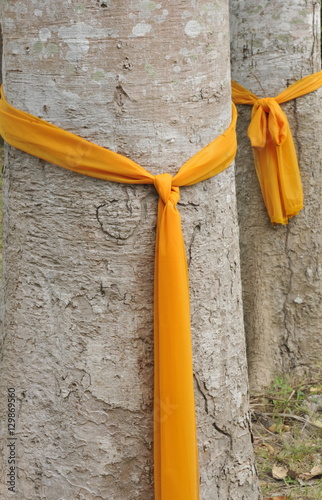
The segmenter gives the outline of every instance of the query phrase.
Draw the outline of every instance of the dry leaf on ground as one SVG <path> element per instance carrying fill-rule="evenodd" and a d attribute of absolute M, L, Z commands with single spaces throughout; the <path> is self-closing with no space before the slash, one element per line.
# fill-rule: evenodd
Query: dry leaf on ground
<path fill-rule="evenodd" d="M 279 424 L 275 424 L 275 423 L 269 427 L 268 426 L 268 430 L 274 433 L 278 433 L 277 434 L 282 432 L 286 432 L 290 431 L 290 427 L 289 425 Z"/>
<path fill-rule="evenodd" d="M 320 420 L 312 420 L 312 423 L 316 426 L 320 428 L 322 428 L 322 421 Z"/>
<path fill-rule="evenodd" d="M 309 390 L 312 394 L 312 392 L 317 393 L 321 393 L 322 391 L 322 386 L 317 386 L 319 387 L 313 386 L 312 387 L 311 386 Z"/>
<path fill-rule="evenodd" d="M 318 466 L 314 466 L 309 473 L 305 473 L 301 474 L 298 475 L 298 478 L 304 480 L 309 480 L 321 475 L 322 475 L 322 465 L 316 465 Z"/>
<path fill-rule="evenodd" d="M 275 448 L 271 445 L 267 443 L 262 443 L 258 445 L 260 446 L 258 447 L 264 448 L 270 453 L 275 453 Z"/>
<path fill-rule="evenodd" d="M 267 497 L 263 499 L 265 500 L 286 500 L 290 499 L 290 497 L 282 496 L 277 496 L 273 497 Z"/>
<path fill-rule="evenodd" d="M 285 467 L 281 465 L 274 464 L 272 470 L 272 474 L 273 478 L 278 480 L 282 480 L 286 478 L 288 474 L 288 469 Z"/>
<path fill-rule="evenodd" d="M 273 497 L 267 497 L 263 499 L 265 500 L 286 500 L 290 499 L 290 497 L 282 496 L 277 496 Z"/>

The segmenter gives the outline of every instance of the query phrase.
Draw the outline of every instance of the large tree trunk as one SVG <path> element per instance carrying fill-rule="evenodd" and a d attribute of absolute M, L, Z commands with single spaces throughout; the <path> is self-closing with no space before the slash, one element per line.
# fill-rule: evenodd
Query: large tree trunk
<path fill-rule="evenodd" d="M 20 499 L 143 500 L 153 499 L 152 418 L 153 380 L 153 272 L 157 195 L 152 186 L 121 185 L 83 177 L 7 147 L 4 177 L 5 187 L 4 282 L 1 419 L 5 419 L 7 388 L 15 387 L 17 399 L 17 487 Z M 8 1 L 3 22 L 5 64 L 4 80 L 7 99 L 14 105 L 133 159 L 153 173 L 176 172 L 187 159 L 224 130 L 231 120 L 228 23 L 227 0 L 205 5 L 181 0 L 160 2 L 115 0 L 79 2 Z M 180 208 L 189 260 L 201 485 L 201 499 L 218 500 L 258 499 L 249 425 L 246 362 L 243 333 L 237 221 L 233 167 L 217 177 L 181 191 Z M 2 483 L 2 499 L 12 498 L 6 486 Z"/>
<path fill-rule="evenodd" d="M 252 389 L 256 390 L 268 384 L 277 373 L 291 371 L 300 375 L 304 372 L 314 370 L 322 355 L 321 320 L 321 276 L 319 272 L 321 260 L 321 172 L 322 158 L 321 135 L 322 130 L 321 107 L 322 90 L 313 93 L 282 105 L 289 119 L 297 150 L 304 192 L 304 209 L 285 226 L 271 226 L 266 212 L 256 177 L 253 158 L 247 134 L 251 111 L 249 106 L 239 106 L 239 121 L 238 132 L 239 148 L 236 171 L 237 194 L 240 231 L 244 316 L 247 339 L 250 380 Z M 291 83 L 320 69 L 320 4 L 315 0 L 277 0 L 271 3 L 255 0 L 231 0 L 232 70 L 232 77 L 260 97 L 275 96 Z"/>

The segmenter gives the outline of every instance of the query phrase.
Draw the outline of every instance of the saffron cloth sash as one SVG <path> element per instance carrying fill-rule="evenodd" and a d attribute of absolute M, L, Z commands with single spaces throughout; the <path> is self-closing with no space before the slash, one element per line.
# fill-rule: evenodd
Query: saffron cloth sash
<path fill-rule="evenodd" d="M 304 78 L 294 83 L 275 97 L 260 98 L 236 82 L 232 81 L 232 96 L 234 104 L 247 104 L 253 106 L 250 124 L 248 130 L 248 135 L 250 139 L 253 151 L 256 171 L 264 200 L 271 222 L 276 223 L 287 224 L 288 220 L 303 208 L 303 194 L 298 162 L 292 135 L 287 117 L 281 108 L 280 104 L 294 99 L 316 90 L 322 86 L 322 70 Z"/>
<path fill-rule="evenodd" d="M 6 142 L 16 148 L 64 168 L 86 175 L 114 182 L 133 184 L 153 184 L 159 195 L 155 263 L 154 332 L 154 456 L 155 500 L 199 500 L 199 476 L 193 382 L 188 273 L 185 249 L 181 226 L 180 215 L 176 206 L 180 196 L 179 187 L 191 185 L 207 179 L 221 172 L 231 164 L 236 154 L 236 122 L 237 114 L 234 104 L 232 122 L 225 132 L 187 161 L 173 177 L 168 173 L 153 176 L 145 169 L 130 159 L 94 144 L 36 117 L 15 108 L 8 104 L 1 89 L 0 110 L 0 133 Z"/>

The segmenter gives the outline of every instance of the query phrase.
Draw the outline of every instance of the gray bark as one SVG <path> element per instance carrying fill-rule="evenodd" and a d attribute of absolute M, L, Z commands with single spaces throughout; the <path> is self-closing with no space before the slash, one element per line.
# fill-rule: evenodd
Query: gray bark
<path fill-rule="evenodd" d="M 157 195 L 152 186 L 127 186 L 84 177 L 49 164 L 9 147 L 6 153 L 5 175 L 3 327 L 1 402 L 1 422 L 6 422 L 6 388 L 15 386 L 17 397 L 17 434 L 18 497 L 24 500 L 47 499 L 112 500 L 153 499 L 152 415 L 153 381 L 153 269 Z M 26 0 L 7 3 L 3 23 L 5 63 L 4 80 L 7 98 L 13 105 L 41 117 L 87 139 L 132 158 L 154 174 L 169 172 L 174 174 L 186 160 L 223 131 L 230 122 L 228 7 L 226 0 L 205 4 L 193 1 L 134 2 L 106 0 L 75 3 Z M 201 499 L 219 500 L 258 499 L 249 424 L 246 361 L 242 315 L 237 216 L 233 167 L 209 181 L 181 190 L 180 208 L 189 260 L 201 485 Z M 5 500 L 12 498 L 3 482 L 0 496 Z M 7 470 L 7 452 L 4 448 L 3 475 Z"/>
<path fill-rule="evenodd" d="M 304 209 L 285 226 L 272 226 L 267 216 L 256 176 L 252 154 L 247 134 L 251 110 L 249 106 L 239 106 L 239 121 L 238 130 L 239 150 L 236 162 L 236 177 L 240 235 L 244 314 L 247 339 L 250 382 L 252 390 L 257 390 L 269 384 L 276 374 L 292 372 L 300 376 L 304 373 L 314 371 L 322 356 L 321 321 L 321 176 L 322 154 L 321 142 L 322 122 L 321 116 L 322 94 L 321 90 L 282 105 L 289 119 L 297 150 L 304 192 Z M 276 0 L 272 2 L 249 0 L 231 0 L 232 77 L 260 97 L 276 95 L 293 82 L 305 76 L 320 70 L 320 4 L 315 0 Z"/>

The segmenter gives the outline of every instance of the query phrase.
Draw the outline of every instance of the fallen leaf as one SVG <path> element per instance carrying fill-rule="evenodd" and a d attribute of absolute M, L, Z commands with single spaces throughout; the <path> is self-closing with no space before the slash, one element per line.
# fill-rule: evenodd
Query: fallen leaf
<path fill-rule="evenodd" d="M 317 465 L 313 467 L 309 473 L 307 473 L 299 474 L 299 478 L 306 481 L 314 478 L 315 477 L 322 475 L 322 467 L 321 465 Z"/>
<path fill-rule="evenodd" d="M 322 421 L 318 420 L 312 420 L 312 423 L 316 426 L 320 428 L 322 428 Z"/>
<path fill-rule="evenodd" d="M 313 486 L 315 485 L 315 481 L 313 480 L 307 480 L 303 481 L 301 478 L 297 477 L 297 480 L 301 487 L 302 486 L 306 487 L 309 486 Z"/>
<path fill-rule="evenodd" d="M 286 500 L 290 499 L 290 497 L 282 496 L 275 496 L 273 497 L 267 497 L 263 500 Z"/>
<path fill-rule="evenodd" d="M 320 475 L 322 475 L 322 465 L 317 465 L 313 467 L 310 472 L 311 472 L 311 474 L 315 476 Z"/>
<path fill-rule="evenodd" d="M 269 453 L 275 453 L 275 451 L 274 447 L 267 443 L 262 443 L 259 445 L 261 448 L 265 448 Z"/>
<path fill-rule="evenodd" d="M 307 481 L 311 479 L 312 479 L 313 476 L 309 473 L 301 473 L 303 474 L 299 474 L 297 478 L 298 480 Z"/>
<path fill-rule="evenodd" d="M 318 386 L 320 387 L 310 387 L 310 392 L 319 393 L 321 393 L 322 391 L 322 386 Z"/>
<path fill-rule="evenodd" d="M 268 430 L 274 433 L 278 433 L 291 431 L 290 430 L 290 426 L 282 424 L 274 424 L 269 427 L 268 426 Z"/>
<path fill-rule="evenodd" d="M 288 469 L 285 467 L 280 465 L 274 464 L 272 470 L 272 474 L 273 478 L 278 480 L 282 480 L 286 478 L 288 473 Z"/>

